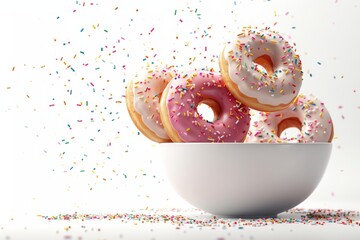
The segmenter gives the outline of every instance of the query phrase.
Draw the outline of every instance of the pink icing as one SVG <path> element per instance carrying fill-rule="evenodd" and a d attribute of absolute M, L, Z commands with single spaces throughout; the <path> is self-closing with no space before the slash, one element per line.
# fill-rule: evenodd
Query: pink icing
<path fill-rule="evenodd" d="M 276 112 L 271 112 L 251 111 L 253 119 L 245 142 L 276 143 L 297 142 L 302 143 L 325 142 L 331 142 L 331 137 L 333 133 L 333 125 L 331 117 L 323 102 L 313 95 L 311 94 L 307 95 L 299 94 L 297 100 L 287 108 Z M 302 123 L 301 132 L 298 136 L 290 138 L 280 138 L 278 135 L 278 124 L 282 121 L 294 117 L 296 118 Z"/>
<path fill-rule="evenodd" d="M 226 87 L 219 73 L 204 71 L 198 71 L 194 72 L 190 72 L 177 75 L 170 83 L 166 101 L 171 124 L 178 133 L 179 137 L 185 142 L 243 142 L 249 128 L 250 117 L 248 107 L 241 104 L 234 98 Z M 217 118 L 212 122 L 207 121 L 197 112 L 197 107 L 202 101 L 207 99 L 215 101 L 219 106 L 220 110 Z"/>

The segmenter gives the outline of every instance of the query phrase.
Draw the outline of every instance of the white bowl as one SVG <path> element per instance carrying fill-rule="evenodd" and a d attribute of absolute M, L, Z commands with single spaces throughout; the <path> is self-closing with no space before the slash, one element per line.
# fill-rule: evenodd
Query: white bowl
<path fill-rule="evenodd" d="M 210 213 L 221 216 L 250 218 L 261 217 L 274 217 L 279 213 L 294 207 L 306 199 L 315 189 L 323 176 L 329 160 L 332 147 L 332 143 L 298 143 L 276 144 L 244 143 L 162 143 L 158 145 L 159 156 L 162 160 L 169 179 L 176 192 L 185 200 L 194 206 Z"/>

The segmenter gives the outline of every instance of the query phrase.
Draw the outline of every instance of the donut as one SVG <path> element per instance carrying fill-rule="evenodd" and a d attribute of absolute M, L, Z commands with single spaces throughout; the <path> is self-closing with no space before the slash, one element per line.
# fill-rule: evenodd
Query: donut
<path fill-rule="evenodd" d="M 163 124 L 166 131 L 173 142 L 243 142 L 249 128 L 250 117 L 248 107 L 240 103 L 232 95 L 226 87 L 220 73 L 204 70 L 200 70 L 181 73 L 172 79 L 164 91 L 161 98 L 160 109 L 160 113 Z M 214 111 L 214 117 L 213 121 L 206 120 L 198 111 L 199 104 L 206 104 Z"/>
<path fill-rule="evenodd" d="M 298 94 L 302 83 L 302 64 L 298 55 L 296 55 L 293 47 L 278 33 L 267 28 L 259 30 L 256 28 L 245 27 L 240 34 L 238 34 L 234 40 L 227 43 L 223 49 L 219 57 L 220 70 L 226 85 L 235 98 L 252 109 L 269 112 L 281 110 L 286 108 L 292 103 Z"/>
<path fill-rule="evenodd" d="M 327 142 L 331 142 L 333 138 L 334 130 L 331 117 L 323 102 L 311 94 L 309 95 L 299 94 L 294 103 L 287 108 L 283 110 L 275 112 L 271 112 L 251 111 L 253 121 L 251 123 L 245 142 L 276 143 L 298 142 L 299 143 Z M 289 138 L 286 137 L 280 138 L 282 132 L 286 129 L 293 127 L 299 129 L 301 133 L 295 137 Z"/>
<path fill-rule="evenodd" d="M 128 84 L 126 92 L 126 103 L 127 109 L 132 120 L 141 133 L 151 140 L 157 142 L 167 142 L 171 141 L 165 131 L 160 118 L 159 110 L 160 98 L 163 91 L 171 79 L 175 76 L 176 72 L 174 68 L 172 67 L 162 69 L 155 67 L 146 67 L 140 70 L 132 80 Z"/>

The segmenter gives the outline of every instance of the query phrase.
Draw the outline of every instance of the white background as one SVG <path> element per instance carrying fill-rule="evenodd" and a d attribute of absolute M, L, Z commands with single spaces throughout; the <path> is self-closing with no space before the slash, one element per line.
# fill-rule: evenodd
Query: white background
<path fill-rule="evenodd" d="M 314 94 L 324 101 L 333 119 L 335 130 L 332 154 L 328 168 L 318 188 L 300 207 L 345 209 L 360 210 L 360 190 L 358 178 L 360 167 L 359 151 L 360 117 L 359 41 L 360 37 L 360 1 L 351 0 L 293 1 L 196 1 L 51 1 L 39 0 L 29 1 L 19 0 L 7 2 L 0 10 L 1 37 L 0 42 L 0 143 L 1 154 L 0 169 L 0 186 L 1 190 L 0 211 L 1 219 L 5 222 L 14 217 L 31 218 L 38 214 L 47 215 L 77 212 L 99 213 L 116 212 L 149 207 L 159 208 L 192 207 L 176 195 L 170 187 L 154 152 L 156 145 L 140 134 L 132 123 L 126 110 L 124 94 L 125 86 L 138 69 L 152 62 L 173 65 L 185 70 L 212 66 L 218 72 L 217 58 L 223 44 L 244 26 L 270 27 L 284 34 L 296 47 L 302 61 L 304 74 L 301 92 Z"/>

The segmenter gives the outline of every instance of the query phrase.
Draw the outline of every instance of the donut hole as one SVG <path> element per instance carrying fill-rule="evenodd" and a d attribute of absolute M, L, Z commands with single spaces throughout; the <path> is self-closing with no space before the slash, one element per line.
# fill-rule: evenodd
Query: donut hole
<path fill-rule="evenodd" d="M 220 113 L 220 107 L 218 103 L 214 100 L 210 99 L 204 99 L 198 104 L 197 109 L 198 114 L 206 121 L 211 123 L 215 121 L 218 117 Z"/>
<path fill-rule="evenodd" d="M 288 118 L 281 121 L 278 125 L 278 129 L 277 134 L 279 138 L 289 140 L 287 141 L 295 140 L 297 139 L 300 134 L 301 136 L 301 129 L 302 125 L 299 119 L 294 117 L 292 118 Z"/>
<path fill-rule="evenodd" d="M 272 75 L 274 73 L 273 64 L 271 57 L 268 55 L 265 54 L 258 57 L 253 61 L 254 63 L 257 67 L 260 72 L 266 72 L 268 74 Z"/>

